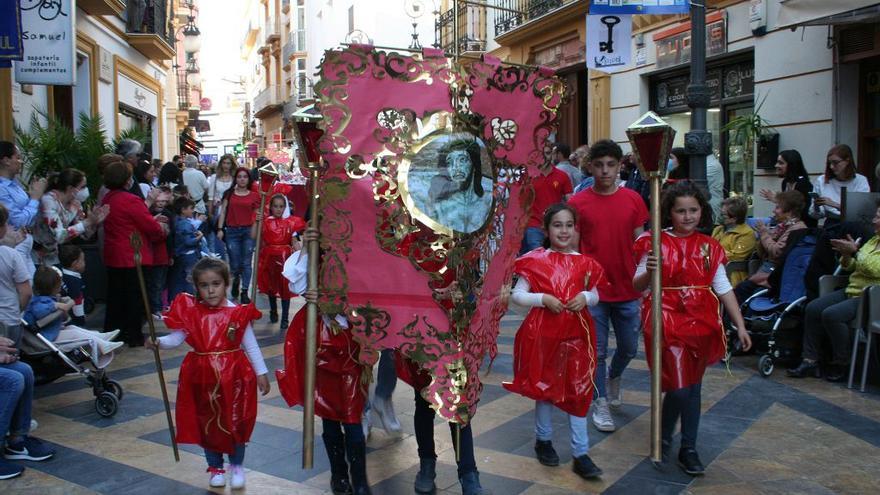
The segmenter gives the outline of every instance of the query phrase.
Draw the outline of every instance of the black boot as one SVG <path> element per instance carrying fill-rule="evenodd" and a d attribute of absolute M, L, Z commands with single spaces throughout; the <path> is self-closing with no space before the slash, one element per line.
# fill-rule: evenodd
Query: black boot
<path fill-rule="evenodd" d="M 436 477 L 436 458 L 420 458 L 420 468 L 415 480 L 414 488 L 416 493 L 421 494 L 429 494 L 433 495 L 436 491 L 435 479 Z"/>
<path fill-rule="evenodd" d="M 240 294 L 240 304 L 245 305 L 250 303 L 251 302 L 249 298 L 248 293 L 246 288 L 243 288 Z"/>
<path fill-rule="evenodd" d="M 232 299 L 236 299 L 234 298 L 239 294 L 240 282 L 240 278 L 238 277 L 234 277 L 232 282 L 231 295 Z"/>
<path fill-rule="evenodd" d="M 537 459 L 542 465 L 549 466 L 558 466 L 560 461 L 559 457 L 550 440 L 536 440 L 534 448 Z"/>
<path fill-rule="evenodd" d="M 346 452 L 349 464 L 354 495 L 371 495 L 369 484 L 366 472 L 366 445 L 364 440 L 357 442 L 350 441 L 346 438 Z"/>
<path fill-rule="evenodd" d="M 348 466 L 345 455 L 344 440 L 341 438 L 331 439 L 326 435 L 322 435 L 330 464 L 331 476 L 330 482 L 333 495 L 350 495 L 353 493 L 351 484 L 349 479 Z"/>
<path fill-rule="evenodd" d="M 472 471 L 464 474 L 459 479 L 462 489 L 462 495 L 485 495 L 485 492 L 481 485 L 479 478 L 479 473 L 476 471 Z"/>
<path fill-rule="evenodd" d="M 679 452 L 678 460 L 681 467 L 687 475 L 696 476 L 704 474 L 705 469 L 700 460 L 696 450 L 691 447 L 682 447 Z"/>

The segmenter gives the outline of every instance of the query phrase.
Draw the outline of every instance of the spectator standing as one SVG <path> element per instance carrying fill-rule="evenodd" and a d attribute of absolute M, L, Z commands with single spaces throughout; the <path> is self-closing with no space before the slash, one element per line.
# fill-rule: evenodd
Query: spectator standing
<path fill-rule="evenodd" d="M 8 212 L 8 223 L 12 228 L 6 233 L 11 237 L 4 239 L 7 245 L 12 245 L 27 263 L 28 267 L 29 278 L 33 276 L 34 268 L 30 263 L 33 246 L 33 238 L 26 230 L 33 227 L 38 215 L 39 201 L 46 189 L 47 181 L 43 178 L 34 179 L 29 186 L 28 191 L 24 190 L 16 177 L 21 173 L 22 165 L 20 152 L 14 144 L 8 141 L 0 141 L 0 204 L 4 205 Z"/>
<path fill-rule="evenodd" d="M 122 156 L 123 160 L 128 164 L 130 172 L 133 173 L 137 167 L 139 161 L 142 157 L 143 145 L 138 141 L 131 139 L 124 139 L 117 144 L 115 154 Z M 132 181 L 129 187 L 128 191 L 142 199 L 146 199 L 147 196 L 143 192 L 138 181 Z"/>
<path fill-rule="evenodd" d="M 181 179 L 181 173 L 176 164 L 172 162 L 167 162 L 161 167 L 159 175 L 159 185 L 165 185 L 172 189 L 180 183 Z"/>
<path fill-rule="evenodd" d="M 187 188 L 191 198 L 195 203 L 195 212 L 200 215 L 206 215 L 206 208 L 205 199 L 208 188 L 208 181 L 204 174 L 197 168 L 198 164 L 198 159 L 193 155 L 187 155 L 184 160 L 185 164 L 185 168 L 182 173 L 182 182 Z"/>
<path fill-rule="evenodd" d="M 197 230 L 191 221 L 193 217 L 195 204 L 191 199 L 184 197 L 179 197 L 174 202 L 175 219 L 174 224 L 174 262 L 171 267 L 171 274 L 169 288 L 169 300 L 173 300 L 179 294 L 184 292 L 194 294 L 194 289 L 190 276 L 190 272 L 200 257 L 200 245 L 203 234 Z"/>
<path fill-rule="evenodd" d="M 591 171 L 595 181 L 593 186 L 573 196 L 569 203 L 577 212 L 580 236 L 580 253 L 593 257 L 603 266 L 609 285 L 598 287 L 599 303 L 590 310 L 596 324 L 597 354 L 597 366 L 595 378 L 597 399 L 593 402 L 592 422 L 599 431 L 614 431 L 616 428 L 608 406 L 619 407 L 621 403 L 620 381 L 625 368 L 636 355 L 640 330 L 639 292 L 633 288 L 632 279 L 635 269 L 633 242 L 642 232 L 648 217 L 648 211 L 642 198 L 635 192 L 619 185 L 618 178 L 621 166 L 622 150 L 616 142 L 607 139 L 598 141 L 591 146 L 589 155 Z M 607 370 L 606 361 L 609 331 L 612 322 L 618 346 Z"/>
<path fill-rule="evenodd" d="M 154 187 L 153 182 L 156 178 L 157 172 L 153 163 L 147 160 L 139 160 L 133 171 L 135 180 L 140 188 L 142 196 L 146 198 Z"/>
<path fill-rule="evenodd" d="M 95 208 L 86 216 L 82 204 L 90 197 L 85 175 L 77 169 L 68 168 L 57 173 L 49 178 L 48 189 L 41 199 L 38 220 L 35 224 L 33 232 L 34 240 L 33 262 L 38 265 L 57 265 L 59 261 L 58 252 L 59 246 L 81 237 L 91 237 L 109 213 L 109 207 L 103 206 Z"/>
<path fill-rule="evenodd" d="M 561 143 L 556 143 L 553 153 L 553 160 L 556 168 L 560 169 L 568 175 L 571 180 L 572 188 L 578 185 L 583 180 L 583 175 L 578 167 L 570 162 L 571 149 L 567 144 Z"/>
<path fill-rule="evenodd" d="M 248 292 L 252 271 L 252 262 L 254 247 L 254 240 L 251 235 L 251 231 L 256 219 L 256 213 L 259 208 L 260 196 L 253 188 L 253 181 L 248 169 L 239 166 L 235 173 L 235 185 L 226 191 L 223 197 L 217 236 L 226 243 L 233 278 L 232 287 L 232 299 L 239 295 L 242 305 L 250 302 Z"/>
<path fill-rule="evenodd" d="M 846 187 L 848 192 L 869 192 L 870 188 L 866 177 L 857 173 L 857 168 L 851 148 L 846 144 L 833 146 L 828 152 L 826 159 L 826 167 L 824 175 L 816 179 L 813 190 L 818 196 L 813 202 L 810 213 L 813 218 L 825 218 L 824 228 L 840 223 L 840 212 L 841 188 Z"/>
<path fill-rule="evenodd" d="M 163 293 L 168 286 L 169 279 L 168 274 L 171 263 L 175 240 L 174 229 L 170 227 L 175 225 L 176 216 L 169 206 L 172 196 L 172 191 L 165 185 L 158 187 L 160 191 L 150 209 L 150 213 L 156 218 L 165 218 L 169 227 L 168 236 L 163 240 L 154 241 L 152 245 L 153 251 L 153 262 L 149 269 L 146 282 L 148 295 L 152 316 L 156 320 L 162 320 L 161 314 L 166 307 L 162 297 Z"/>
<path fill-rule="evenodd" d="M 534 199 L 529 212 L 529 218 L 519 254 L 523 254 L 539 247 L 543 244 L 545 237 L 542 225 L 544 211 L 551 205 L 568 200 L 573 191 L 572 183 L 567 173 L 555 167 L 548 161 L 539 167 L 539 174 L 531 179 L 534 190 Z"/>
<path fill-rule="evenodd" d="M 142 240 L 141 257 L 143 266 L 151 266 L 154 261 L 152 244 L 167 237 L 168 226 L 159 222 L 161 217 L 155 218 L 151 215 L 144 201 L 128 192 L 133 182 L 129 167 L 124 162 L 116 162 L 105 167 L 104 184 L 109 190 L 102 202 L 111 208 L 104 224 L 104 247 L 103 254 L 107 277 L 107 312 L 105 318 L 105 332 L 120 328 L 124 340 L 130 347 L 143 346 L 142 328 L 144 312 L 134 260 L 134 250 L 131 244 L 131 235 L 137 233 Z"/>
<path fill-rule="evenodd" d="M 216 253 L 222 257 L 226 256 L 225 243 L 217 238 L 216 231 L 218 225 L 223 196 L 232 186 L 234 181 L 233 176 L 233 171 L 236 163 L 234 156 L 230 154 L 227 154 L 222 156 L 212 176 L 208 178 L 208 186 L 207 193 L 208 199 L 207 210 L 208 218 L 212 228 L 208 240 L 209 245 L 211 252 Z"/>
<path fill-rule="evenodd" d="M 803 163 L 802 157 L 797 150 L 782 150 L 777 158 L 775 169 L 777 176 L 782 179 L 781 192 L 796 190 L 802 194 L 804 201 L 804 208 L 801 217 L 809 227 L 816 227 L 816 220 L 809 216 L 809 212 L 811 204 L 809 193 L 813 191 L 813 187 Z M 777 191 L 772 191 L 768 189 L 763 189 L 759 192 L 761 197 L 770 202 L 775 203 Z"/>
<path fill-rule="evenodd" d="M 716 224 L 721 223 L 721 205 L 724 198 L 724 174 L 722 165 L 713 152 L 706 156 L 706 167 L 707 187 L 709 195 L 708 201 L 712 211 L 713 220 Z"/>

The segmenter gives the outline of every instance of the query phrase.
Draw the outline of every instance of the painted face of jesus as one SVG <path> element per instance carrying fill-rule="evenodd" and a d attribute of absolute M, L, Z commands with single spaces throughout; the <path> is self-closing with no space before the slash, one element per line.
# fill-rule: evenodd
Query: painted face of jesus
<path fill-rule="evenodd" d="M 450 178 L 455 182 L 461 185 L 466 182 L 471 172 L 472 163 L 468 154 L 465 150 L 454 150 L 447 155 L 446 162 Z"/>

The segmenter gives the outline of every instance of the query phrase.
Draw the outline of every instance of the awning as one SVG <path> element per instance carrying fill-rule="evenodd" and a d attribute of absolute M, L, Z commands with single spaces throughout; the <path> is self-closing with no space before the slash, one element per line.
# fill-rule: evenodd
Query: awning
<path fill-rule="evenodd" d="M 319 120 L 323 118 L 319 111 L 317 109 L 314 103 L 303 107 L 299 108 L 290 115 L 290 118 L 297 120 Z"/>
<path fill-rule="evenodd" d="M 876 0 L 839 0 L 835 1 L 823 0 L 782 0 L 777 21 L 777 28 L 792 27 L 803 25 L 819 25 L 870 22 L 877 19 L 880 14 L 880 2 Z"/>

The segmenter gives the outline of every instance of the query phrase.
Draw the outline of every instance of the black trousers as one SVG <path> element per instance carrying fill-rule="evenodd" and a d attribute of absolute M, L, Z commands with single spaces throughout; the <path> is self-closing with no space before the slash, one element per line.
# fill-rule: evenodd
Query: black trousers
<path fill-rule="evenodd" d="M 117 268 L 107 267 L 107 299 L 104 331 L 109 331 L 120 328 L 122 340 L 129 344 L 142 345 L 144 338 L 142 332 L 144 320 L 144 308 L 136 268 Z"/>
<path fill-rule="evenodd" d="M 679 417 L 681 418 L 681 440 L 680 444 L 682 448 L 695 448 L 701 412 L 700 408 L 701 398 L 701 383 L 666 392 L 662 404 L 661 423 L 662 441 L 671 442 L 674 429 Z"/>
<path fill-rule="evenodd" d="M 415 394 L 416 409 L 414 413 L 414 426 L 419 458 L 426 459 L 436 458 L 434 438 L 434 420 L 436 412 L 432 409 L 427 401 L 421 397 L 420 393 L 416 389 Z M 468 473 L 477 471 L 474 455 L 474 449 L 471 424 L 460 428 L 460 432 L 456 436 L 456 430 L 460 425 L 453 423 L 449 423 L 453 445 L 458 444 L 459 455 L 458 466 L 458 478 Z"/>

